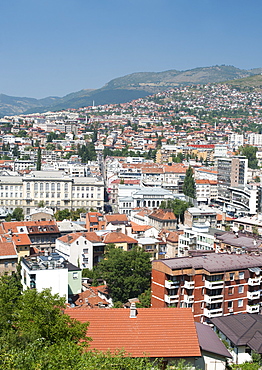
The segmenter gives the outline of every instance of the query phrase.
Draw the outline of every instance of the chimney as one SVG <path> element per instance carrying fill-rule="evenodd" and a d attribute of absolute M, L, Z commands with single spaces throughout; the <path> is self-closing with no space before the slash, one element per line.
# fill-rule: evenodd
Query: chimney
<path fill-rule="evenodd" d="M 130 318 L 136 318 L 137 314 L 136 304 L 133 302 L 132 301 L 130 308 Z"/>

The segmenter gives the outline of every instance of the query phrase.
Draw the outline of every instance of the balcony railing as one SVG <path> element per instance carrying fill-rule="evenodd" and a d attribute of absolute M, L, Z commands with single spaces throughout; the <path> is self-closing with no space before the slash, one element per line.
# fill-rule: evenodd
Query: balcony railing
<path fill-rule="evenodd" d="M 259 289 L 258 291 L 250 292 L 248 290 L 247 294 L 247 298 L 251 300 L 260 299 L 260 292 L 261 292 Z"/>
<path fill-rule="evenodd" d="M 210 296 L 206 294 L 204 296 L 204 301 L 209 304 L 214 303 L 219 303 L 223 301 L 223 295 L 220 295 Z"/>
<path fill-rule="evenodd" d="M 194 296 L 192 295 L 184 295 L 184 297 L 183 301 L 187 303 L 194 303 Z"/>
<path fill-rule="evenodd" d="M 177 303 L 178 301 L 179 295 L 165 295 L 164 297 L 164 301 L 169 304 Z"/>
<path fill-rule="evenodd" d="M 223 310 L 222 308 L 214 309 L 210 309 L 204 308 L 204 316 L 208 317 L 209 318 L 217 317 L 222 315 L 223 314 Z"/>
<path fill-rule="evenodd" d="M 169 289 L 178 288 L 180 284 L 178 283 L 180 282 L 176 281 L 166 280 L 165 283 L 165 288 Z"/>
<path fill-rule="evenodd" d="M 184 281 L 184 287 L 187 289 L 193 289 L 195 284 L 194 281 Z"/>
<path fill-rule="evenodd" d="M 261 279 L 260 277 L 255 277 L 257 278 L 249 278 L 248 281 L 248 285 L 253 286 L 255 286 L 260 285 Z"/>
<path fill-rule="evenodd" d="M 222 289 L 224 285 L 224 284 L 223 280 L 215 281 L 211 281 L 205 280 L 205 287 L 208 289 Z"/>
<path fill-rule="evenodd" d="M 259 313 L 260 306 L 259 305 L 259 304 L 255 305 L 247 305 L 247 313 Z"/>

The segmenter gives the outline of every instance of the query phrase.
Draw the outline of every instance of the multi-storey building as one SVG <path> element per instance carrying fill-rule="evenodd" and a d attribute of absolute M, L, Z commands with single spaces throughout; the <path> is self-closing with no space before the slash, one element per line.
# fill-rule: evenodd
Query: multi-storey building
<path fill-rule="evenodd" d="M 17 207 L 23 208 L 25 214 L 29 215 L 31 211 L 42 201 L 49 207 L 56 210 L 70 209 L 75 210 L 82 207 L 89 208 L 95 208 L 99 210 L 103 210 L 104 200 L 104 184 L 102 180 L 94 177 L 73 177 L 68 175 L 64 175 L 59 171 L 32 171 L 29 175 L 21 176 L 1 176 L 0 183 L 0 206 L 6 207 L 10 213 Z"/>
<path fill-rule="evenodd" d="M 261 296 L 262 276 L 262 255 L 250 255 L 242 254 L 238 255 L 211 253 L 209 254 L 193 257 L 186 257 L 162 260 L 155 260 L 152 264 L 152 281 L 151 290 L 152 294 L 151 303 L 151 307 L 166 307 L 170 306 L 183 307 L 191 307 L 194 314 L 195 321 L 202 322 L 207 322 L 214 317 L 239 313 L 260 313 L 262 300 Z"/>

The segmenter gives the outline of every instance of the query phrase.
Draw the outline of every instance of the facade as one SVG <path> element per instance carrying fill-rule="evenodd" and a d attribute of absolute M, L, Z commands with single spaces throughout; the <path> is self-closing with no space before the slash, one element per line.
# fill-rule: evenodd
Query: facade
<path fill-rule="evenodd" d="M 204 224 L 215 228 L 217 224 L 217 214 L 215 210 L 213 208 L 209 207 L 190 207 L 185 211 L 184 216 L 184 225 L 191 227 L 196 223 L 200 224 Z"/>
<path fill-rule="evenodd" d="M 262 300 L 260 295 L 262 278 L 262 255 L 238 255 L 211 253 L 205 255 L 153 261 L 152 265 L 151 304 L 152 307 L 167 307 L 171 306 L 184 307 L 191 307 L 194 315 L 195 321 L 209 323 L 212 318 L 224 315 L 229 315 L 239 313 L 260 313 Z"/>
<path fill-rule="evenodd" d="M 164 210 L 160 209 L 156 209 L 151 212 L 148 216 L 148 224 L 155 227 L 155 228 L 159 230 L 159 231 L 163 229 L 171 231 L 175 231 L 177 228 L 177 221 L 176 217 L 171 209 L 166 209 Z"/>
<path fill-rule="evenodd" d="M 98 212 L 88 212 L 86 215 L 86 228 L 88 232 L 96 231 L 105 229 L 106 223 L 104 218 L 102 214 Z"/>
<path fill-rule="evenodd" d="M 160 206 L 161 202 L 170 199 L 174 199 L 174 195 L 171 191 L 158 187 L 145 187 L 133 192 L 131 196 L 119 198 L 118 201 L 119 212 L 122 213 L 131 214 L 132 209 L 138 207 L 147 207 L 151 209 L 155 208 Z"/>
<path fill-rule="evenodd" d="M 104 184 L 102 180 L 94 177 L 76 177 L 65 175 L 59 171 L 32 171 L 29 175 L 21 176 L 1 176 L 0 189 L 0 206 L 6 207 L 10 213 L 17 207 L 23 208 L 24 214 L 29 215 L 34 208 L 43 200 L 45 205 L 55 210 L 71 209 L 75 210 L 82 207 L 89 208 L 95 208 L 99 210 L 103 210 L 104 200 Z"/>
<path fill-rule="evenodd" d="M 184 233 L 179 235 L 178 250 L 178 257 L 188 256 L 189 251 L 195 250 L 210 251 L 215 251 L 215 246 L 214 244 L 215 240 L 215 229 L 210 229 L 207 225 L 203 224 L 199 224 L 195 223 L 191 228 L 184 228 Z"/>
<path fill-rule="evenodd" d="M 18 257 L 15 245 L 12 240 L 8 237 L 1 237 L 0 240 L 0 276 L 5 275 L 10 275 L 15 272 L 17 267 L 18 261 Z"/>
<path fill-rule="evenodd" d="M 56 240 L 56 251 L 60 254 L 67 260 L 74 265 L 78 266 L 82 269 L 85 268 L 92 269 L 94 266 L 96 248 L 102 248 L 102 252 L 104 252 L 104 247 L 105 245 L 100 238 L 95 232 L 89 232 L 85 233 L 73 233 L 65 235 L 61 237 Z"/>
<path fill-rule="evenodd" d="M 56 253 L 53 253 L 48 256 L 26 257 L 21 260 L 21 281 L 23 290 L 35 288 L 38 292 L 40 292 L 47 288 L 50 288 L 52 294 L 58 294 L 62 297 L 65 297 L 68 301 L 68 268 L 64 261 L 63 257 Z"/>

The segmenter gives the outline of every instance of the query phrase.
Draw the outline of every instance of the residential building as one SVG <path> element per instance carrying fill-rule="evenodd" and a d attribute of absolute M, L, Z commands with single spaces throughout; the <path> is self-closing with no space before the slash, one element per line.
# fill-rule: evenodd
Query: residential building
<path fill-rule="evenodd" d="M 1 226 L 2 229 L 1 232 L 10 235 L 10 238 L 12 238 L 17 248 L 18 257 L 19 259 L 23 257 L 28 256 L 30 252 L 30 247 L 42 252 L 46 251 L 51 252 L 54 250 L 56 238 L 60 236 L 60 233 L 55 221 L 14 221 L 12 222 L 3 222 Z"/>
<path fill-rule="evenodd" d="M 214 209 L 210 207 L 203 206 L 201 207 L 191 207 L 186 210 L 184 214 L 184 225 L 191 227 L 196 223 L 201 224 L 199 223 L 215 228 L 217 224 L 217 213 Z"/>
<path fill-rule="evenodd" d="M 40 292 L 47 288 L 51 289 L 52 294 L 59 294 L 60 297 L 65 297 L 68 302 L 68 295 L 73 293 L 76 294 L 81 292 L 81 272 L 79 268 L 68 264 L 60 254 L 56 253 L 51 253 L 50 255 L 42 256 L 39 255 L 34 257 L 26 257 L 21 260 L 21 281 L 23 290 L 35 288 L 38 292 Z M 73 281 L 78 279 L 78 283 Z"/>
<path fill-rule="evenodd" d="M 138 243 L 136 239 L 132 238 L 127 235 L 122 233 L 123 232 L 119 232 L 115 231 L 117 232 L 109 232 L 103 235 L 102 238 L 103 242 L 106 244 L 114 244 L 116 248 L 119 248 L 123 250 L 128 251 L 134 248 L 137 244 Z"/>
<path fill-rule="evenodd" d="M 178 245 L 178 257 L 188 256 L 190 251 L 194 250 L 211 251 L 215 251 L 215 232 L 218 230 L 210 228 L 207 224 L 202 224 L 194 223 L 192 228 L 184 227 L 184 233 L 179 235 L 178 240 L 179 238 Z"/>
<path fill-rule="evenodd" d="M 100 237 L 94 232 L 86 232 L 82 233 L 73 233 L 65 235 L 61 237 L 56 240 L 56 251 L 72 264 L 78 266 L 82 269 L 85 268 L 92 269 L 97 262 L 98 257 L 96 252 L 101 250 L 103 256 L 105 243 L 103 243 Z M 96 249 L 99 248 L 99 250 Z"/>
<path fill-rule="evenodd" d="M 213 201 L 217 199 L 218 193 L 217 181 L 213 180 L 207 180 L 201 179 L 203 180 L 195 180 L 196 188 L 196 199 L 198 203 L 198 205 L 206 204 L 207 205 L 211 203 Z"/>
<path fill-rule="evenodd" d="M 233 357 L 233 362 L 237 364 L 241 364 L 245 362 L 252 362 L 252 352 L 262 355 L 262 314 L 239 313 L 241 314 L 219 317 L 211 319 L 211 322 L 214 326 L 214 330 L 218 333 L 221 338 L 227 342 L 230 352 Z"/>
<path fill-rule="evenodd" d="M 100 310 L 87 310 L 83 308 L 69 308 L 65 310 L 65 313 L 81 322 L 89 322 L 88 332 L 88 336 L 92 337 L 89 348 L 107 352 L 109 349 L 113 353 L 120 348 L 124 350 L 133 357 L 137 357 L 162 358 L 166 362 L 178 359 L 184 359 L 195 368 L 195 361 L 201 356 L 196 329 L 194 323 L 191 310 L 187 309 L 179 309 L 171 308 L 167 310 L 162 308 L 153 309 L 149 308 L 137 308 L 133 302 L 130 309 L 123 308 Z M 127 333 L 132 333 L 132 337 L 136 340 L 131 340 Z M 149 340 L 153 333 L 156 340 Z M 106 328 L 106 330 L 99 330 L 99 328 Z M 161 317 L 161 326 L 159 323 Z"/>
<path fill-rule="evenodd" d="M 14 243 L 9 236 L 5 237 L 1 236 L 0 241 L 0 276 L 5 275 L 10 275 L 15 272 L 16 272 L 18 261 L 18 257 L 15 245 Z"/>
<path fill-rule="evenodd" d="M 86 214 L 86 228 L 88 232 L 89 232 L 106 229 L 105 228 L 106 224 L 106 222 L 103 215 L 101 213 L 97 212 L 89 212 L 87 213 Z"/>
<path fill-rule="evenodd" d="M 152 262 L 152 279 L 151 290 L 152 294 L 151 303 L 151 307 L 166 307 L 174 305 L 178 307 L 191 307 L 194 315 L 195 321 L 209 323 L 211 318 L 226 315 L 241 313 L 256 313 L 260 312 L 262 300 L 260 295 L 262 276 L 262 256 L 260 255 L 209 253 L 197 256 L 160 260 L 156 260 Z"/>
<path fill-rule="evenodd" d="M 148 217 L 148 224 L 153 226 L 154 227 L 159 231 L 163 229 L 171 231 L 175 231 L 177 228 L 177 221 L 176 217 L 171 209 L 156 209 L 151 212 L 147 217 Z"/>

